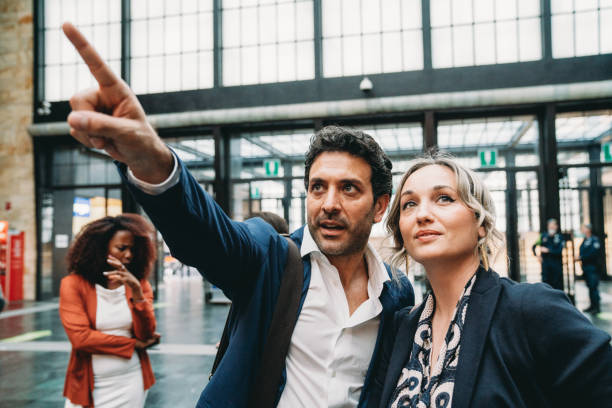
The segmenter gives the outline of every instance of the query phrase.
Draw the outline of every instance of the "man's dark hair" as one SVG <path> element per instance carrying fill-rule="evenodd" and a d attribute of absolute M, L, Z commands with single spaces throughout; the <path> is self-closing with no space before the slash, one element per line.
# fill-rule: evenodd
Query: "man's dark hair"
<path fill-rule="evenodd" d="M 273 227 L 278 233 L 283 234 L 288 234 L 289 230 L 288 224 L 285 219 L 274 213 L 270 212 L 258 212 L 256 213 L 252 213 L 247 219 L 255 218 L 257 217 L 261 218 Z"/>
<path fill-rule="evenodd" d="M 371 181 L 374 199 L 375 203 L 379 196 L 386 194 L 391 195 L 392 191 L 392 173 L 391 175 L 392 164 L 389 158 L 375 140 L 369 135 L 362 131 L 354 129 L 336 126 L 326 126 L 317 132 L 311 139 L 309 149 L 306 154 L 305 163 L 305 174 L 304 179 L 306 190 L 308 190 L 310 169 L 315 160 L 321 153 L 328 152 L 346 152 L 354 156 L 364 159 L 371 166 Z"/>

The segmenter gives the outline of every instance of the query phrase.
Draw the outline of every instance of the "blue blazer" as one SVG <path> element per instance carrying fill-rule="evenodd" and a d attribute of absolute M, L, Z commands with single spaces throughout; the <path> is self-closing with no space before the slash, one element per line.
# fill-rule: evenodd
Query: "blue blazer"
<path fill-rule="evenodd" d="M 519 284 L 505 278 L 500 278 L 495 272 L 481 268 L 472 291 L 461 342 L 452 403 L 452 408 L 529 407 L 609 407 L 612 403 L 612 351 L 610 345 L 610 335 L 597 328 L 572 305 L 563 293 L 544 284 Z M 424 305 L 398 311 L 394 320 L 393 335 L 384 339 L 380 365 L 375 377 L 370 406 L 388 407 L 402 370 L 410 356 L 416 327 Z"/>
<path fill-rule="evenodd" d="M 229 326 L 230 332 L 228 348 L 215 373 L 201 394 L 196 407 L 248 407 L 248 399 L 276 302 L 288 254 L 288 242 L 268 224 L 259 218 L 241 222 L 232 221 L 202 188 L 179 160 L 180 170 L 180 180 L 178 184 L 157 196 L 148 195 L 127 182 L 125 165 L 117 163 L 122 177 L 133 195 L 161 233 L 173 256 L 188 265 L 196 267 L 210 282 L 222 289 L 232 301 L 234 311 L 230 317 Z M 406 277 L 385 282 L 380 298 L 383 308 L 377 340 L 360 399 L 360 406 L 365 406 L 369 400 L 372 374 L 377 368 L 381 339 L 392 326 L 394 312 L 414 303 L 414 291 Z M 311 270 L 310 257 L 304 257 L 304 284 L 298 313 L 300 312 L 309 287 Z M 303 227 L 291 234 L 291 239 L 301 248 Z M 286 374 L 285 369 L 278 388 L 277 404 L 285 385 Z M 209 375 L 203 370 L 202 381 Z"/>

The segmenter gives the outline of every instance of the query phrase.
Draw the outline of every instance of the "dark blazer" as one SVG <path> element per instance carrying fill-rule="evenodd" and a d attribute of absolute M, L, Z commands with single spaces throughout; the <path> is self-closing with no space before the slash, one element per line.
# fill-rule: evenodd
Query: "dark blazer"
<path fill-rule="evenodd" d="M 452 404 L 452 408 L 501 407 L 600 407 L 612 405 L 612 351 L 610 345 L 610 335 L 592 325 L 569 301 L 562 291 L 555 290 L 544 284 L 520 284 L 480 268 L 471 294 L 461 344 Z M 394 323 L 395 335 L 384 339 L 380 363 L 374 381 L 372 401 L 381 393 L 379 407 L 388 407 L 403 368 L 410 356 L 416 327 L 424 304 L 396 312 Z"/>

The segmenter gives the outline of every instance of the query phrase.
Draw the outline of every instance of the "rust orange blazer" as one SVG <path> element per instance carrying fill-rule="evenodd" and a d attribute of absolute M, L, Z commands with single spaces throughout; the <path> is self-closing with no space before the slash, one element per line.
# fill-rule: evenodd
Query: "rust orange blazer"
<path fill-rule="evenodd" d="M 76 274 L 70 274 L 62 279 L 60 290 L 59 312 L 62 323 L 72 346 L 71 354 L 67 370 L 63 395 L 75 404 L 83 405 L 85 407 L 93 407 L 92 391 L 94 386 L 94 381 L 91 354 L 110 354 L 129 359 L 135 350 L 135 339 L 121 336 L 108 335 L 96 330 L 96 321 L 97 299 L 95 288 L 81 276 Z M 146 302 L 132 303 L 132 291 L 126 284 L 126 295 L 133 319 L 133 336 L 143 341 L 152 337 L 154 333 L 156 324 L 152 302 L 153 298 L 150 284 L 145 280 L 140 280 Z M 137 350 L 140 360 L 145 390 L 149 388 L 156 382 L 146 350 Z"/>

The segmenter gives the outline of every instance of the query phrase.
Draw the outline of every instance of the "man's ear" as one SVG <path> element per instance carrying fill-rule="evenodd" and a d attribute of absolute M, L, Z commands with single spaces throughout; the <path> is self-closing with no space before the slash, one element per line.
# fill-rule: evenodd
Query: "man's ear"
<path fill-rule="evenodd" d="M 379 196 L 374 204 L 374 223 L 377 223 L 381 221 L 385 213 L 390 201 L 390 194 L 385 194 L 380 196 Z"/>

